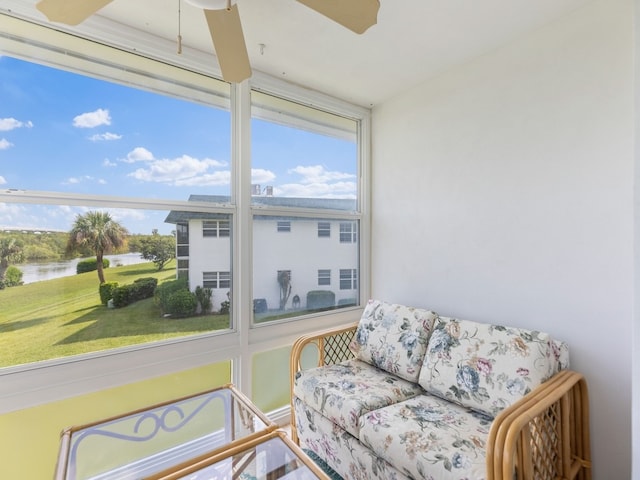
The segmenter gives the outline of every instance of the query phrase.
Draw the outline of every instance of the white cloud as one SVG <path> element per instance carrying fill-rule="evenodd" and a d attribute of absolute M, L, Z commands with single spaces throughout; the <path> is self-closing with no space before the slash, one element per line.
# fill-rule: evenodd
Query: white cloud
<path fill-rule="evenodd" d="M 263 169 L 252 169 L 251 174 L 251 182 L 254 184 L 258 184 L 263 185 L 272 183 L 276 179 L 276 174 L 271 171 Z"/>
<path fill-rule="evenodd" d="M 26 207 L 19 204 L 0 203 L 0 225 L 13 226 L 18 225 L 18 222 L 22 220 L 25 216 Z"/>
<path fill-rule="evenodd" d="M 175 186 L 220 186 L 229 185 L 231 176 L 230 171 L 226 170 L 227 171 L 220 171 L 209 174 L 199 175 L 175 181 Z"/>
<path fill-rule="evenodd" d="M 154 160 L 153 153 L 143 147 L 137 147 L 128 153 L 126 158 L 122 159 L 123 162 L 128 163 L 133 163 L 141 161 L 150 161 Z"/>
<path fill-rule="evenodd" d="M 129 174 L 129 176 L 141 181 L 148 182 L 158 182 L 173 185 L 217 185 L 228 183 L 228 175 L 224 176 L 219 175 L 223 172 L 211 172 L 210 169 L 220 167 L 226 164 L 212 159 L 206 159 L 200 160 L 186 155 L 180 157 L 175 159 L 152 160 L 145 168 L 140 168 Z M 221 181 L 225 183 L 217 183 Z"/>
<path fill-rule="evenodd" d="M 70 177 L 64 182 L 62 183 L 67 184 L 75 184 L 82 183 L 86 181 L 90 181 L 94 180 L 94 177 L 87 175 L 83 175 L 85 176 L 75 177 Z"/>
<path fill-rule="evenodd" d="M 0 175 L 0 185 L 6 184 L 7 183 L 4 177 Z"/>
<path fill-rule="evenodd" d="M 338 180 L 343 180 L 352 178 L 356 175 L 343 172 L 335 172 L 327 171 L 322 165 L 316 165 L 314 166 L 298 166 L 288 171 L 288 173 L 296 173 L 303 176 L 302 183 L 306 184 L 319 183 L 325 183 Z"/>
<path fill-rule="evenodd" d="M 109 132 L 104 133 L 100 134 L 95 134 L 89 137 L 89 140 L 94 141 L 107 141 L 118 140 L 122 138 L 122 135 L 117 134 Z"/>
<path fill-rule="evenodd" d="M 334 171 L 328 171 L 321 165 L 314 165 L 312 166 L 298 166 L 292 169 L 288 170 L 288 174 L 297 174 L 301 176 L 300 181 L 296 183 L 291 183 L 274 186 L 274 194 L 278 196 L 291 197 L 334 198 L 356 198 L 357 194 L 357 182 L 350 180 L 356 178 L 356 175 L 349 173 Z"/>
<path fill-rule="evenodd" d="M 298 184 L 287 184 L 278 186 L 274 188 L 274 194 L 278 196 L 291 197 L 333 198 L 356 198 L 357 186 L 356 182 L 337 182 L 332 184 L 328 183 Z"/>
<path fill-rule="evenodd" d="M 13 130 L 17 128 L 32 128 L 34 124 L 30 121 L 24 122 L 17 120 L 14 118 L 0 118 L 0 131 L 8 131 Z"/>
<path fill-rule="evenodd" d="M 117 163 L 115 162 L 113 162 L 108 159 L 104 159 L 102 164 L 106 167 L 113 167 L 117 166 Z"/>
<path fill-rule="evenodd" d="M 73 126 L 80 128 L 93 128 L 102 125 L 111 125 L 111 118 L 108 110 L 104 109 L 98 109 L 94 111 L 81 114 L 75 117 L 73 121 Z"/>
<path fill-rule="evenodd" d="M 9 148 L 14 145 L 13 144 L 7 140 L 3 138 L 1 139 L 0 140 L 0 150 L 4 150 Z"/>

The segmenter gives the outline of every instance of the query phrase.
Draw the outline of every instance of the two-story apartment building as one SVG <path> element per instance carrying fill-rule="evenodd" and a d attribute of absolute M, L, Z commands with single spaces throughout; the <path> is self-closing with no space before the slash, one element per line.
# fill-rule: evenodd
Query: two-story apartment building
<path fill-rule="evenodd" d="M 254 270 L 253 283 L 254 313 L 263 313 L 269 310 L 305 310 L 307 306 L 307 293 L 320 290 L 331 293 L 331 303 L 322 303 L 326 307 L 348 305 L 357 303 L 359 283 L 358 278 L 358 221 L 330 218 L 309 218 L 291 215 L 265 215 L 253 215 L 252 237 Z M 213 309 L 218 310 L 231 294 L 231 242 L 232 228 L 229 215 L 225 214 L 171 211 L 165 221 L 176 225 L 176 241 L 177 275 L 186 277 L 192 290 L 199 286 L 212 290 Z M 266 207 L 286 208 L 290 207 L 342 211 L 355 208 L 355 201 L 347 199 L 277 197 L 270 195 L 254 195 L 251 202 Z M 227 196 L 192 195 L 189 200 L 223 204 L 229 201 Z M 282 285 L 283 274 L 290 285 Z"/>

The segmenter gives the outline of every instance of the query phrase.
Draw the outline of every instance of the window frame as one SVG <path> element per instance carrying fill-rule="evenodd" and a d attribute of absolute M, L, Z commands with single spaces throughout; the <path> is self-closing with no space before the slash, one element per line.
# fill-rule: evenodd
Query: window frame
<path fill-rule="evenodd" d="M 203 273 L 203 277 L 202 284 L 203 288 L 218 289 L 229 289 L 231 286 L 231 272 L 225 271 L 206 271 L 201 273 Z M 205 282 L 214 282 L 215 286 L 206 285 Z M 215 279 L 212 278 L 207 280 L 205 278 L 206 274 L 210 276 L 215 277 Z"/>
<path fill-rule="evenodd" d="M 317 282 L 318 286 L 330 286 L 331 284 L 331 269 L 318 269 L 318 273 Z"/>
<path fill-rule="evenodd" d="M 357 225 L 353 222 L 349 222 L 343 221 L 345 222 L 340 222 L 339 227 L 339 237 L 340 243 L 357 243 Z M 344 227 L 349 226 L 348 232 Z"/>
<path fill-rule="evenodd" d="M 317 228 L 318 239 L 319 238 L 330 238 L 331 236 L 331 222 L 329 221 L 318 221 Z"/>
<path fill-rule="evenodd" d="M 371 123 L 369 110 L 263 74 L 255 73 L 250 80 L 230 86 L 230 103 L 232 123 L 232 160 L 231 201 L 229 205 L 215 206 L 195 202 L 91 196 L 52 192 L 0 190 L 0 203 L 40 203 L 170 210 L 175 208 L 231 214 L 231 230 L 238 233 L 232 247 L 232 263 L 237 269 L 231 279 L 233 292 L 232 305 L 233 318 L 230 330 L 101 352 L 0 369 L 0 414 L 31 407 L 223 361 L 232 361 L 232 380 L 245 394 L 251 395 L 250 356 L 263 350 L 289 346 L 299 336 L 317 328 L 318 323 L 305 321 L 310 316 L 322 319 L 322 326 L 328 328 L 359 318 L 362 306 L 304 316 L 295 321 L 255 329 L 240 318 L 251 318 L 251 217 L 258 209 L 251 206 L 250 152 L 251 88 L 359 121 L 358 176 L 360 199 L 357 212 L 360 228 L 359 258 L 369 259 L 370 242 L 366 233 L 370 228 L 369 172 Z M 39 18 L 33 18 L 33 6 L 10 0 L 11 14 L 0 14 L 0 48 L 7 55 L 116 82 L 127 81 L 121 78 L 130 67 L 130 74 L 146 81 L 144 88 L 150 89 L 154 74 L 147 72 L 160 66 L 174 77 L 175 94 L 180 96 L 190 89 L 184 79 L 197 74 L 202 81 L 219 74 L 206 54 L 185 48 L 181 56 L 155 37 L 139 31 L 131 41 L 131 32 L 118 30 L 118 26 L 99 18 L 77 27 L 49 27 L 38 24 Z M 195 90 L 196 100 L 214 104 L 221 101 L 219 96 L 212 95 L 205 89 Z M 369 285 L 361 280 L 359 292 L 362 305 L 369 294 Z M 369 262 L 360 260 L 360 277 L 368 280 Z M 308 212 L 322 216 L 339 216 L 342 212 Z M 136 52 L 130 52 L 128 47 L 135 40 Z"/>
<path fill-rule="evenodd" d="M 339 290 L 358 290 L 358 269 L 339 269 Z M 344 286 L 344 282 L 348 282 L 348 287 Z M 346 276 L 348 271 L 348 277 Z"/>
<path fill-rule="evenodd" d="M 203 220 L 202 225 L 202 234 L 203 238 L 228 238 L 230 235 L 230 225 L 229 221 L 223 220 Z"/>
<path fill-rule="evenodd" d="M 291 231 L 291 221 L 285 220 L 287 221 L 281 220 L 277 220 L 276 231 L 279 233 L 290 233 Z"/>

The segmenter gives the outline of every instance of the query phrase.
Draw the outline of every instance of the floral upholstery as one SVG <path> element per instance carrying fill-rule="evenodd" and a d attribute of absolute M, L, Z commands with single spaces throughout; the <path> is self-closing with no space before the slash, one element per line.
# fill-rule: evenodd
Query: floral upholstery
<path fill-rule="evenodd" d="M 356 357 L 341 363 L 296 372 L 293 388 L 293 399 L 296 433 L 301 446 L 315 453 L 346 480 L 481 480 L 486 478 L 486 443 L 495 415 L 524 396 L 559 371 L 569 367 L 568 346 L 541 332 L 442 317 L 431 311 L 371 300 L 365 308 L 350 346 Z"/>
<path fill-rule="evenodd" d="M 562 344 L 552 341 L 549 335 L 541 332 L 454 319 L 439 316 L 435 321 L 432 334 L 429 341 L 424 364 L 419 376 L 419 382 L 426 391 L 493 417 L 503 409 L 518 400 L 549 378 L 561 367 L 559 359 L 564 356 Z"/>
<path fill-rule="evenodd" d="M 375 300 L 370 300 L 363 312 L 351 346 L 356 358 L 410 381 L 417 382 L 420 369 L 422 365 L 432 327 L 436 314 L 427 310 Z"/>
<path fill-rule="evenodd" d="M 312 451 L 326 463 L 345 480 L 409 480 L 408 478 L 368 448 L 362 445 L 357 439 L 334 424 L 315 410 L 307 406 L 299 399 L 294 397 L 293 401 L 294 405 L 297 430 L 301 448 Z"/>
<path fill-rule="evenodd" d="M 400 403 L 367 413 L 361 418 L 360 441 L 382 458 L 390 462 L 399 470 L 414 479 L 443 480 L 484 479 L 486 475 L 486 442 L 492 421 L 490 417 L 477 413 L 441 398 L 430 395 L 421 395 Z"/>
<path fill-rule="evenodd" d="M 314 368 L 298 372 L 294 381 L 294 395 L 304 401 L 303 402 L 357 438 L 359 432 L 358 419 L 364 413 L 410 398 L 423 392 L 419 384 L 409 382 L 357 359 L 350 359 L 338 364 Z"/>

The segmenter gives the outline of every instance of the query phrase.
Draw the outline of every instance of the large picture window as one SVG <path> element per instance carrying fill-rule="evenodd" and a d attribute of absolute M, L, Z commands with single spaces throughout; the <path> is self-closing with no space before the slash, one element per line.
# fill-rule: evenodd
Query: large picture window
<path fill-rule="evenodd" d="M 0 367 L 4 367 L 230 329 L 229 307 L 220 313 L 230 288 L 231 250 L 229 239 L 231 215 L 182 207 L 204 193 L 230 197 L 230 121 L 229 100 L 223 98 L 224 84 L 215 93 L 216 102 L 206 105 L 199 101 L 201 76 L 193 75 L 193 96 L 177 98 L 171 82 L 156 82 L 155 92 L 140 86 L 119 84 L 6 56 L 0 56 L 0 75 L 5 85 L 0 91 L 0 184 L 16 197 L 32 191 L 41 202 L 16 203 L 6 196 L 0 202 L 0 296 L 3 320 L 0 335 Z M 192 266 L 213 266 L 225 273 L 216 280 L 219 286 L 210 299 L 196 296 L 196 287 L 202 287 L 204 277 L 195 278 Z M 203 248 L 202 238 L 211 232 L 226 240 L 214 249 Z M 213 125 L 216 136 L 204 135 L 200 129 L 203 124 Z M 147 208 L 160 199 L 168 208 L 164 210 Z M 173 324 L 180 318 L 180 329 Z"/>
<path fill-rule="evenodd" d="M 357 283 L 353 281 L 351 289 L 331 289 L 330 273 L 348 265 L 355 271 L 359 268 L 359 247 L 356 237 L 350 229 L 348 246 L 344 244 L 343 223 L 355 229 L 359 219 L 358 204 L 358 164 L 357 121 L 259 92 L 252 94 L 252 184 L 269 186 L 266 188 L 254 188 L 251 199 L 256 211 L 253 217 L 253 294 L 266 302 L 267 310 L 256 315 L 255 322 L 260 323 L 294 317 L 313 311 L 333 309 L 358 304 Z M 277 266 L 285 266 L 293 273 L 291 282 L 275 281 L 269 274 Z M 291 233 L 286 236 L 274 234 L 283 231 L 284 224 Z M 340 232 L 340 238 L 331 238 L 331 229 Z M 327 212 L 333 212 L 335 218 L 327 217 Z"/>
<path fill-rule="evenodd" d="M 367 292 L 366 276 L 356 282 L 355 273 L 368 272 L 361 231 L 368 228 L 366 205 L 368 138 L 368 111 L 274 79 L 231 85 L 191 67 L 210 60 L 191 50 L 184 63 L 140 55 L 4 14 L 0 15 L 0 270 L 0 399 L 12 399 L 4 411 L 115 386 L 272 349 L 289 348 L 294 336 L 322 325 L 336 325 L 352 318 Z M 233 367 L 233 380 L 251 384 L 251 371 Z M 348 286 L 341 270 L 353 273 Z"/>

